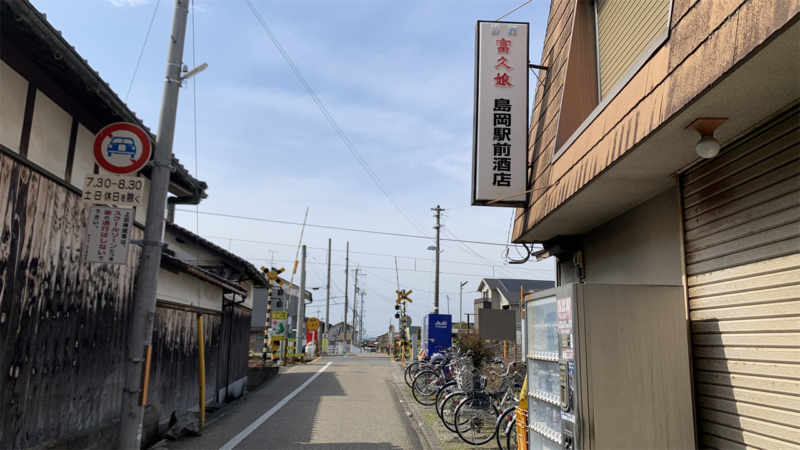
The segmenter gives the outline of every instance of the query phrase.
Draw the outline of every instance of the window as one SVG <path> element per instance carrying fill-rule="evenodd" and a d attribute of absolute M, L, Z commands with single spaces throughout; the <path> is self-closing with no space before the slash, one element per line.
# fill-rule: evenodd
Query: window
<path fill-rule="evenodd" d="M 671 0 L 577 0 L 569 47 L 569 52 L 555 142 L 554 162 L 604 108 L 667 38 Z"/>
<path fill-rule="evenodd" d="M 597 0 L 595 4 L 597 29 L 597 43 L 599 58 L 599 83 L 601 100 L 610 93 L 612 89 L 634 65 L 652 43 L 667 29 L 670 10 L 670 0 Z"/>

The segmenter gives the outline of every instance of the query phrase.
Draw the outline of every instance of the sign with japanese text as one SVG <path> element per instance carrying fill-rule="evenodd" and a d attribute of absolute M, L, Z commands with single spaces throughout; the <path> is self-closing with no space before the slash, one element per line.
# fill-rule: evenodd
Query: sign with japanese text
<path fill-rule="evenodd" d="M 271 325 L 270 329 L 271 333 L 271 339 L 276 340 L 285 340 L 288 328 L 287 322 L 288 318 L 288 313 L 285 311 L 273 311 L 271 314 Z"/>
<path fill-rule="evenodd" d="M 119 206 L 130 206 L 141 207 L 144 194 L 144 178 L 132 176 L 98 175 L 88 173 L 85 177 L 82 198 L 83 203 L 118 205 Z"/>
<path fill-rule="evenodd" d="M 86 235 L 82 254 L 84 262 L 114 264 L 127 264 L 130 241 L 130 232 L 132 228 L 134 210 L 101 206 L 90 206 L 89 211 L 89 218 L 87 224 Z"/>
<path fill-rule="evenodd" d="M 306 327 L 308 331 L 317 331 L 320 327 L 320 322 L 317 318 L 313 317 L 306 320 Z"/>
<path fill-rule="evenodd" d="M 518 207 L 524 205 L 527 195 L 521 193 L 527 190 L 527 156 L 529 119 L 528 114 L 528 61 L 529 23 L 491 22 L 478 21 L 476 32 L 476 83 L 474 120 L 472 205 L 484 205 L 494 200 L 504 199 L 490 204 L 496 206 Z"/>
<path fill-rule="evenodd" d="M 573 331 L 573 327 L 571 305 L 571 297 L 557 299 L 557 312 L 558 334 L 571 334 Z"/>

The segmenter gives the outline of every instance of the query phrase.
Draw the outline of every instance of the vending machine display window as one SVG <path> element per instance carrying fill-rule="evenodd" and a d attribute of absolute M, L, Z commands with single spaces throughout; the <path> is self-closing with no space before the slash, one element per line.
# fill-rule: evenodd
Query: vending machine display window
<path fill-rule="evenodd" d="M 530 398 L 529 417 L 529 425 L 533 430 L 555 442 L 560 443 L 561 439 L 561 411 L 560 407 L 534 398 Z"/>
<path fill-rule="evenodd" d="M 529 391 L 533 397 L 557 405 L 560 403 L 559 379 L 559 367 L 557 362 L 537 360 L 531 360 L 529 362 L 531 378 L 529 378 Z"/>
<path fill-rule="evenodd" d="M 559 357 L 559 342 L 557 316 L 556 297 L 552 297 L 534 301 L 529 303 L 529 310 L 532 315 L 530 323 L 531 324 L 533 341 L 529 349 L 532 349 L 532 357 L 539 359 L 544 359 L 552 361 L 557 361 Z"/>

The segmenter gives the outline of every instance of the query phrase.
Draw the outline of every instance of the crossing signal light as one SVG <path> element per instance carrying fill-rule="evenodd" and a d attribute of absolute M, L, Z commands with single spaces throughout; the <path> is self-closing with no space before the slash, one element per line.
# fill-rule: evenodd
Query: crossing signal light
<path fill-rule="evenodd" d="M 399 305 L 402 301 L 407 301 L 413 303 L 413 300 L 408 297 L 413 291 L 408 289 L 407 293 L 404 289 L 403 291 L 396 290 L 398 297 L 396 301 Z"/>

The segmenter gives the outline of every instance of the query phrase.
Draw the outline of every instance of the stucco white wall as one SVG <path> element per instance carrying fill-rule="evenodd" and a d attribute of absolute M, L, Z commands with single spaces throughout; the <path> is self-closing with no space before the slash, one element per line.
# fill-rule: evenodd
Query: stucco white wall
<path fill-rule="evenodd" d="M 190 306 L 201 307 L 218 311 L 222 311 L 222 300 L 223 292 L 221 288 L 217 286 L 182 272 L 177 274 L 161 269 L 159 275 L 157 294 L 157 299 Z"/>
<path fill-rule="evenodd" d="M 71 179 L 71 184 L 82 190 L 84 181 L 85 175 L 93 173 L 95 163 L 93 153 L 93 146 L 95 135 L 83 126 L 79 124 L 76 142 Z"/>
<path fill-rule="evenodd" d="M 53 174 L 61 178 L 65 177 L 72 117 L 49 98 L 40 91 L 37 91 L 34 106 L 30 142 L 28 150 L 28 159 Z"/>
<path fill-rule="evenodd" d="M 189 242 L 181 243 L 177 241 L 175 236 L 170 233 L 165 233 L 164 242 L 168 244 L 168 249 L 175 252 L 175 257 L 192 264 L 207 265 L 221 265 L 222 263 L 219 258 Z M 198 262 L 198 254 L 200 262 Z"/>
<path fill-rule="evenodd" d="M 5 63 L 0 60 L 0 143 L 5 146 L 14 151 L 19 153 L 19 145 L 21 139 L 28 85 L 28 82 L 20 75 Z"/>

